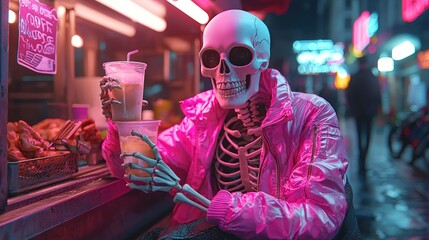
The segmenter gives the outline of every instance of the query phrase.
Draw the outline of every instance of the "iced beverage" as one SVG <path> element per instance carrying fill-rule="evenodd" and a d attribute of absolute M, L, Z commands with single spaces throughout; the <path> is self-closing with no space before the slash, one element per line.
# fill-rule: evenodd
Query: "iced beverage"
<path fill-rule="evenodd" d="M 133 130 L 147 136 L 152 142 L 156 144 L 157 140 L 158 132 L 158 128 L 160 124 L 160 120 L 154 120 L 150 121 L 143 121 L 121 122 L 116 122 L 118 129 L 120 142 L 121 152 L 124 153 L 132 153 L 137 152 L 143 155 L 153 159 L 154 157 L 152 150 L 149 145 L 140 138 L 141 137 L 131 135 L 131 131 Z M 124 163 L 135 163 L 139 165 L 144 167 L 148 167 L 148 164 L 144 160 L 130 156 L 125 158 L 124 159 Z M 145 171 L 137 169 L 126 169 L 126 173 L 135 175 L 141 177 L 146 177 L 151 175 Z"/>
<path fill-rule="evenodd" d="M 127 136 L 123 137 L 121 136 L 120 138 L 121 152 L 125 152 L 129 153 L 138 152 L 145 156 L 149 157 L 150 158 L 154 158 L 153 152 L 148 144 L 140 139 L 139 137 L 133 136 Z M 146 167 L 148 166 L 147 163 L 143 160 L 130 156 L 124 158 L 124 163 L 135 163 L 141 166 Z M 127 174 L 133 174 L 137 176 L 144 177 L 150 176 L 148 175 L 150 174 L 145 171 L 137 169 L 132 169 L 129 168 L 125 169 Z M 155 139 L 151 139 L 152 142 L 156 143 L 156 137 Z"/>
<path fill-rule="evenodd" d="M 112 104 L 112 120 L 117 121 L 141 121 L 143 93 L 146 64 L 145 63 L 129 61 L 117 61 L 115 62 L 108 62 L 103 64 L 107 76 L 116 79 L 120 82 L 121 89 L 112 89 L 111 93 L 111 97 L 123 103 L 121 104 Z"/>

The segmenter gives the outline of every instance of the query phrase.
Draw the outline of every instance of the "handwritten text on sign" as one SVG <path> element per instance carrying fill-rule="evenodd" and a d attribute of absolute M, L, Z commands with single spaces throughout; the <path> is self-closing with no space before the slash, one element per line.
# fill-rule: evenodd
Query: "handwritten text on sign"
<path fill-rule="evenodd" d="M 56 74 L 56 61 L 57 25 L 58 21 L 55 8 L 46 5 L 35 0 L 19 0 L 19 29 L 18 52 L 18 63 L 36 72 L 48 74 Z"/>

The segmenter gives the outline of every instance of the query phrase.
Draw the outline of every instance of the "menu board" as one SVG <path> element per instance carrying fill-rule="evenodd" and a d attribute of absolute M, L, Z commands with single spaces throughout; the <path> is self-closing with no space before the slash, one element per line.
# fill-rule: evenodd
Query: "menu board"
<path fill-rule="evenodd" d="M 41 3 L 36 0 L 19 0 L 19 30 L 18 49 L 17 60 L 19 64 L 39 73 L 52 74 L 56 74 L 56 60 L 57 29 L 58 21 L 57 14 L 55 8 Z"/>

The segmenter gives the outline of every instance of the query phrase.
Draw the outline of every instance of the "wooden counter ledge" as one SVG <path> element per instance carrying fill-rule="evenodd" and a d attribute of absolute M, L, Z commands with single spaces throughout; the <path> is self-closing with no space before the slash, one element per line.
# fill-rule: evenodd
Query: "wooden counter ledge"
<path fill-rule="evenodd" d="M 123 239 L 132 238 L 149 228 L 160 219 L 171 211 L 173 204 L 170 196 L 166 193 L 156 193 L 146 194 L 140 191 L 132 190 L 125 186 L 125 182 L 111 177 L 105 164 L 93 166 L 88 166 L 80 168 L 73 178 L 56 184 L 16 196 L 9 197 L 7 209 L 0 215 L 0 239 L 58 239 Z"/>

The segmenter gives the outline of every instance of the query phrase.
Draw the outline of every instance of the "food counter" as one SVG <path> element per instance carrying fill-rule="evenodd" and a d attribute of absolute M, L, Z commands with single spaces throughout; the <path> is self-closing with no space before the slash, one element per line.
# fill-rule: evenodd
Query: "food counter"
<path fill-rule="evenodd" d="M 24 121 L 7 123 L 8 157 L 7 169 L 8 196 L 6 209 L 0 214 L 0 239 L 111 239 L 127 239 L 135 237 L 158 222 L 171 211 L 173 204 L 172 198 L 166 192 L 149 194 L 128 188 L 125 181 L 116 179 L 111 176 L 101 155 L 101 144 L 104 138 L 102 132 L 94 123 L 93 119 L 87 119 L 77 122 L 59 119 L 47 119 L 39 123 L 31 126 Z"/>
<path fill-rule="evenodd" d="M 114 239 L 129 239 L 137 236 L 160 220 L 171 211 L 173 204 L 171 197 L 166 193 L 153 193 L 149 195 L 139 191 L 131 190 L 125 186 L 125 181 L 112 178 L 105 164 L 101 163 L 93 166 L 84 166 L 69 179 L 58 183 L 8 198 L 8 206 L 0 216 L 0 239 Z"/>

